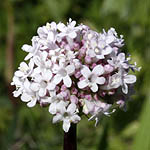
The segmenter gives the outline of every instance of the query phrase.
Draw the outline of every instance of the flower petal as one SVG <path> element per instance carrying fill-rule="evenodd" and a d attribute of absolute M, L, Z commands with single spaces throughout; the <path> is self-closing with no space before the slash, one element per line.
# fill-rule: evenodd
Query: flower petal
<path fill-rule="evenodd" d="M 55 41 L 54 40 L 55 37 L 53 32 L 51 31 L 49 31 L 48 35 L 47 40 L 51 41 Z"/>
<path fill-rule="evenodd" d="M 91 74 L 91 73 L 90 69 L 86 66 L 83 66 L 85 67 L 81 70 L 81 74 L 86 78 L 88 78 Z"/>
<path fill-rule="evenodd" d="M 30 53 L 24 58 L 25 61 L 30 59 L 33 55 L 34 54 Z"/>
<path fill-rule="evenodd" d="M 67 75 L 68 76 L 63 77 L 63 83 L 64 83 L 66 87 L 71 87 L 72 83 L 72 82 L 71 78 Z"/>
<path fill-rule="evenodd" d="M 81 119 L 78 115 L 74 115 L 71 117 L 71 121 L 74 123 L 78 123 Z"/>
<path fill-rule="evenodd" d="M 62 101 L 60 101 L 57 105 L 57 109 L 56 107 L 57 111 L 58 112 L 62 114 L 64 114 L 66 111 L 66 102 Z"/>
<path fill-rule="evenodd" d="M 58 114 L 53 117 L 53 121 L 51 122 L 56 123 L 58 123 L 56 122 L 62 121 L 63 117 L 62 115 L 58 113 Z"/>
<path fill-rule="evenodd" d="M 105 81 L 106 81 L 104 77 L 97 77 L 96 82 L 96 83 L 101 85 L 105 83 Z"/>
<path fill-rule="evenodd" d="M 21 49 L 24 51 L 28 52 L 32 52 L 32 46 L 25 44 L 24 44 Z"/>
<path fill-rule="evenodd" d="M 104 73 L 104 69 L 102 65 L 97 65 L 97 67 L 96 65 L 92 71 L 92 73 L 93 73 L 99 76 L 103 74 Z"/>
<path fill-rule="evenodd" d="M 56 86 L 54 83 L 50 82 L 51 83 L 48 83 L 47 89 L 50 90 L 54 90 Z"/>
<path fill-rule="evenodd" d="M 30 95 L 26 93 L 23 93 L 21 96 L 21 100 L 24 102 L 28 102 L 32 99 Z"/>
<path fill-rule="evenodd" d="M 53 102 L 55 103 L 51 103 L 49 107 L 49 112 L 52 114 L 56 114 L 56 109 L 57 103 Z"/>
<path fill-rule="evenodd" d="M 103 55 L 107 55 L 111 53 L 112 51 L 112 49 L 109 45 L 107 48 L 102 51 Z"/>
<path fill-rule="evenodd" d="M 124 79 L 124 82 L 128 84 L 131 84 L 136 82 L 136 76 L 134 75 L 126 75 Z"/>
<path fill-rule="evenodd" d="M 16 71 L 15 74 L 15 76 L 20 77 L 24 76 L 24 73 L 21 71 Z"/>
<path fill-rule="evenodd" d="M 68 106 L 67 110 L 68 114 L 72 115 L 76 110 L 76 104 L 74 103 L 72 103 Z"/>
<path fill-rule="evenodd" d="M 128 88 L 127 84 L 123 84 L 122 87 L 122 92 L 126 94 L 128 93 Z"/>
<path fill-rule="evenodd" d="M 66 26 L 64 24 L 60 22 L 60 23 L 57 24 L 57 29 L 60 31 L 64 32 L 64 30 Z"/>
<path fill-rule="evenodd" d="M 75 70 L 75 66 L 73 65 L 69 65 L 65 68 L 66 70 L 68 75 L 73 74 Z"/>
<path fill-rule="evenodd" d="M 88 83 L 86 79 L 82 80 L 78 82 L 78 86 L 81 90 L 82 89 L 88 86 Z"/>
<path fill-rule="evenodd" d="M 71 32 L 67 35 L 72 39 L 74 39 L 77 35 L 77 34 L 74 30 L 73 32 Z"/>
<path fill-rule="evenodd" d="M 54 76 L 53 83 L 57 85 L 58 84 L 62 81 L 63 77 L 59 74 L 57 74 Z"/>
<path fill-rule="evenodd" d="M 125 54 L 123 53 L 119 53 L 121 54 L 118 54 L 117 58 L 120 62 L 124 62 L 125 60 Z"/>
<path fill-rule="evenodd" d="M 68 132 L 70 127 L 70 121 L 68 119 L 64 119 L 63 122 L 63 130 L 66 132 Z"/>
<path fill-rule="evenodd" d="M 93 92 L 97 92 L 98 91 L 98 87 L 96 83 L 93 83 L 91 87 L 90 87 Z"/>
<path fill-rule="evenodd" d="M 49 70 L 44 70 L 44 72 L 42 72 L 43 79 L 47 81 L 49 81 L 52 77 L 52 72 Z"/>
<path fill-rule="evenodd" d="M 32 107 L 36 105 L 36 101 L 38 101 L 36 99 L 32 99 L 31 101 L 27 103 L 28 108 L 29 107 Z"/>
<path fill-rule="evenodd" d="M 46 88 L 40 88 L 39 92 L 39 96 L 42 97 L 46 95 Z"/>
<path fill-rule="evenodd" d="M 35 82 L 31 83 L 31 87 L 30 85 L 31 90 L 36 91 L 38 91 L 40 87 L 41 86 L 37 83 L 33 83 Z"/>

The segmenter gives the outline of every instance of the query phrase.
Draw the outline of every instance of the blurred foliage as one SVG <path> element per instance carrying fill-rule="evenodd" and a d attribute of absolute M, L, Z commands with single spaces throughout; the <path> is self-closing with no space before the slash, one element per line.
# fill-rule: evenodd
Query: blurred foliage
<path fill-rule="evenodd" d="M 87 1 L 81 0 L 4 0 L 0 2 L 0 88 L 0 150 L 57 150 L 62 149 L 63 139 L 63 133 L 61 123 L 55 125 L 51 123 L 51 115 L 48 113 L 47 108 L 41 109 L 39 105 L 31 109 L 27 108 L 19 99 L 14 99 L 11 93 L 14 89 L 10 85 L 10 79 L 12 76 L 12 69 L 15 70 L 26 55 L 26 53 L 21 50 L 21 46 L 25 43 L 31 44 L 31 37 L 36 34 L 37 27 L 43 25 L 47 22 L 55 21 L 58 22 L 60 21 L 65 22 L 70 18 L 74 19 L 79 23 L 83 23 L 88 25 L 95 30 L 100 31 L 104 28 L 107 30 L 111 27 L 115 27 L 118 33 L 124 35 L 125 41 L 126 44 L 122 50 L 131 54 L 132 54 L 133 62 L 136 61 L 139 66 L 143 66 L 141 72 L 137 74 L 138 79 L 135 88 L 137 93 L 132 98 L 128 104 L 128 108 L 127 112 L 119 110 L 110 117 L 104 117 L 99 126 L 95 128 L 94 126 L 94 122 L 88 122 L 85 116 L 78 126 L 78 150 L 150 150 L 150 71 L 149 67 L 150 63 L 150 1 L 146 0 L 85 0 Z M 14 57 L 10 56 L 14 53 Z"/>

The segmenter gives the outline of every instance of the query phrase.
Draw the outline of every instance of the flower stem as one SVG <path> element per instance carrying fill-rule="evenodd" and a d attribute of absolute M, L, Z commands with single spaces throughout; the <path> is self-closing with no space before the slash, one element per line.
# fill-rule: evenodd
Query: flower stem
<path fill-rule="evenodd" d="M 64 132 L 64 149 L 62 150 L 77 150 L 77 142 L 76 137 L 77 139 L 76 132 L 76 124 L 71 124 L 71 126 L 68 132 Z"/>

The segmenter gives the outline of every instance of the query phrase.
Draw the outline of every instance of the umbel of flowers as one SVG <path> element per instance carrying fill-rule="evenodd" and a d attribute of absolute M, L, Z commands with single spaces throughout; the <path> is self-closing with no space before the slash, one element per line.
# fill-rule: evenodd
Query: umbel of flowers
<path fill-rule="evenodd" d="M 21 62 L 17 70 L 14 74 L 13 80 L 11 84 L 16 86 L 16 89 L 13 93 L 14 97 L 21 96 L 21 100 L 27 103 L 27 107 L 32 107 L 39 103 L 41 107 L 47 106 L 49 107 L 48 112 L 53 115 L 52 123 L 63 121 L 63 130 L 68 133 L 71 123 L 78 123 L 81 119 L 81 115 L 85 115 L 88 116 L 89 120 L 96 120 L 96 126 L 102 115 L 109 115 L 114 112 L 116 107 L 124 107 L 129 97 L 132 93 L 133 85 L 136 81 L 136 76 L 128 73 L 135 70 L 139 71 L 141 69 L 136 67 L 136 64 L 129 64 L 130 57 L 126 58 L 124 53 L 120 51 L 124 42 L 122 34 L 119 38 L 114 28 L 110 28 L 107 33 L 104 29 L 102 33 L 95 32 L 87 26 L 82 24 L 76 26 L 76 22 L 69 19 L 69 21 L 66 25 L 61 22 L 57 24 L 55 22 L 47 23 L 46 26 L 39 27 L 37 31 L 37 36 L 32 37 L 32 45 L 23 44 L 22 50 L 28 53 L 23 62 Z"/>

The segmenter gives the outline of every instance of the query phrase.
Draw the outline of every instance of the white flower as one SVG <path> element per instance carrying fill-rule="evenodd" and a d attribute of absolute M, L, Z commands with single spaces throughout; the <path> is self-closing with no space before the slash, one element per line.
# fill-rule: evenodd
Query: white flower
<path fill-rule="evenodd" d="M 48 53 L 44 51 L 42 52 L 38 55 L 34 56 L 33 59 L 34 62 L 37 67 L 35 68 L 34 69 L 34 73 L 32 74 L 34 74 L 38 73 L 43 72 L 44 69 L 50 69 L 52 65 L 52 63 L 50 59 L 46 59 L 48 58 Z"/>
<path fill-rule="evenodd" d="M 30 107 L 31 107 L 35 106 L 38 99 L 38 98 L 35 94 L 34 92 L 27 93 L 25 92 L 21 95 L 21 99 L 23 102 L 27 102 L 27 106 Z"/>
<path fill-rule="evenodd" d="M 31 57 L 35 56 L 38 51 L 40 47 L 40 43 L 38 43 L 39 39 L 37 36 L 34 36 L 32 39 L 32 46 L 25 44 L 22 46 L 22 50 L 27 51 L 25 52 L 29 52 L 29 53 L 25 58 L 25 60 L 29 60 Z"/>
<path fill-rule="evenodd" d="M 116 89 L 121 86 L 122 86 L 122 92 L 126 94 L 128 93 L 128 88 L 127 84 L 132 84 L 136 82 L 136 76 L 134 75 L 129 75 L 125 72 L 123 71 L 121 71 L 109 77 L 109 81 L 107 85 L 105 85 L 101 86 L 101 89 L 106 90 Z"/>
<path fill-rule="evenodd" d="M 60 103 L 64 105 L 62 106 L 67 106 L 68 104 L 68 102 L 64 102 L 64 101 L 63 97 L 59 94 L 56 95 L 55 91 L 51 96 L 50 99 L 50 103 L 51 103 L 49 107 L 49 112 L 54 115 L 55 114 L 56 114 L 58 110 L 58 106 L 61 105 L 58 103 L 62 102 Z"/>
<path fill-rule="evenodd" d="M 71 87 L 72 83 L 72 81 L 70 77 L 70 76 L 74 73 L 75 69 L 74 65 L 69 65 L 65 67 L 60 67 L 57 73 L 54 77 L 54 78 L 53 82 L 57 85 L 58 84 L 63 80 L 63 82 L 67 87 Z"/>
<path fill-rule="evenodd" d="M 61 31 L 58 35 L 58 36 L 62 37 L 66 36 L 72 39 L 76 38 L 77 34 L 76 32 L 79 30 L 79 27 L 75 27 L 76 23 L 76 21 L 71 21 L 73 20 L 69 19 L 69 22 L 67 26 L 66 27 L 63 23 L 59 23 L 57 26 L 58 30 Z"/>
<path fill-rule="evenodd" d="M 95 119 L 96 123 L 95 121 L 95 125 L 96 127 L 98 123 L 103 115 L 109 116 L 111 116 L 109 115 L 113 113 L 117 110 L 113 109 L 112 112 L 109 112 L 112 105 L 110 104 L 104 103 L 99 101 L 95 101 L 95 109 L 93 113 L 92 111 L 92 116 L 88 119 L 89 121 Z"/>
<path fill-rule="evenodd" d="M 123 77 L 122 89 L 123 93 L 127 94 L 128 92 L 128 85 L 126 84 L 132 84 L 136 82 L 136 77 L 137 76 L 133 75 L 124 74 Z"/>
<path fill-rule="evenodd" d="M 82 89 L 88 86 L 90 87 L 90 88 L 93 92 L 97 92 L 98 90 L 98 86 L 97 84 L 101 85 L 105 83 L 105 78 L 103 77 L 98 77 L 104 73 L 104 69 L 103 69 L 102 65 L 98 65 L 91 71 L 87 66 L 83 66 L 85 67 L 81 70 L 81 74 L 85 77 L 83 78 L 86 78 L 78 82 L 78 86 L 81 90 Z"/>
<path fill-rule="evenodd" d="M 52 50 L 49 51 L 49 55 L 51 59 L 52 62 L 55 63 L 57 62 L 55 61 L 59 61 L 59 63 L 64 62 L 65 62 L 66 58 L 66 56 L 62 53 L 64 53 L 64 49 L 56 48 L 58 49 Z"/>
<path fill-rule="evenodd" d="M 15 85 L 16 86 L 16 90 L 13 92 L 13 96 L 16 97 L 17 97 L 22 94 L 23 89 L 24 90 L 23 86 L 24 80 L 23 80 L 16 76 L 13 77 L 13 82 L 12 80 L 11 85 Z"/>
<path fill-rule="evenodd" d="M 123 53 L 119 53 L 116 57 L 116 55 L 112 57 L 111 56 L 111 60 L 107 60 L 108 63 L 114 67 L 116 68 L 114 69 L 119 68 L 121 68 L 119 67 L 126 69 L 130 68 L 129 67 L 127 60 L 125 58 L 125 54 Z"/>
<path fill-rule="evenodd" d="M 30 75 L 33 70 L 34 64 L 31 58 L 28 66 L 25 62 L 21 62 L 19 67 L 18 68 L 19 70 L 15 72 L 14 76 L 15 74 L 15 76 L 23 79 Z"/>
<path fill-rule="evenodd" d="M 66 132 L 68 132 L 71 124 L 73 121 L 73 123 L 77 123 L 82 119 L 75 113 L 77 113 L 76 111 L 77 107 L 76 109 L 76 104 L 72 103 L 67 107 L 67 108 L 60 104 L 60 113 L 57 113 L 56 116 L 53 117 L 53 123 L 55 123 L 59 121 L 63 121 L 63 130 Z"/>
<path fill-rule="evenodd" d="M 109 112 L 110 109 L 112 105 L 110 104 L 109 104 L 99 101 L 91 100 L 93 101 L 84 100 L 83 111 L 85 114 L 91 114 L 92 116 L 88 119 L 89 121 L 95 119 L 96 123 L 95 122 L 95 126 L 97 125 L 102 116 L 103 115 L 105 115 L 110 116 L 108 115 L 112 113 L 116 110 L 114 110 L 111 112 Z"/>
<path fill-rule="evenodd" d="M 39 74 L 35 74 L 33 77 L 34 81 L 35 82 L 31 83 L 31 87 L 30 87 L 34 92 L 38 92 L 38 93 L 40 97 L 44 97 L 46 95 L 47 91 L 51 90 L 55 90 L 54 89 L 56 85 L 51 81 L 52 77 L 52 73 L 49 69 L 45 69 Z"/>

